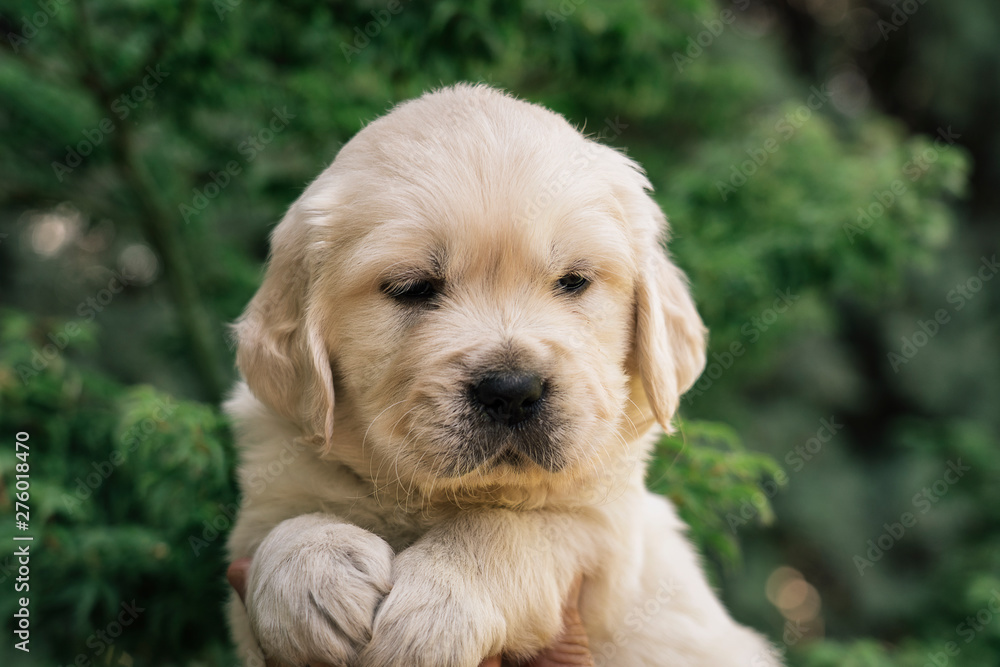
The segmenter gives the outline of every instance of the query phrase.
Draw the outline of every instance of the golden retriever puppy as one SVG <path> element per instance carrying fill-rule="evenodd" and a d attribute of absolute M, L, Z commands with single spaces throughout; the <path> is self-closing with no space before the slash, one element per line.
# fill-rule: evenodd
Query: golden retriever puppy
<path fill-rule="evenodd" d="M 580 608 L 598 665 L 722 667 L 779 664 L 771 648 L 758 635 L 734 623 L 711 590 L 671 504 L 643 488 L 644 468 L 651 446 L 704 366 L 706 333 L 681 274 L 660 249 L 666 223 L 640 167 L 621 153 L 585 138 L 559 115 L 485 86 L 458 85 L 400 105 L 359 132 L 292 206 L 274 233 L 265 281 L 236 326 L 241 382 L 226 405 L 238 435 L 243 506 L 228 545 L 233 559 L 252 556 L 245 606 L 233 597 L 231 626 L 245 664 L 262 664 L 261 653 L 289 664 L 431 667 L 473 667 L 490 654 L 530 657 L 559 635 L 563 600 L 577 573 L 586 575 Z"/>

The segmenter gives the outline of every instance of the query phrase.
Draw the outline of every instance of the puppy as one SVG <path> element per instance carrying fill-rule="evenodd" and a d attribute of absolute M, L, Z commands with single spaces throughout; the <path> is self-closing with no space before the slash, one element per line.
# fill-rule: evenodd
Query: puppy
<path fill-rule="evenodd" d="M 474 667 L 484 658 L 501 652 L 522 659 L 537 653 L 560 633 L 561 603 L 578 572 L 586 575 L 580 608 L 598 664 L 625 666 L 777 665 L 774 651 L 756 634 L 734 623 L 713 594 L 671 504 L 644 489 L 644 465 L 661 427 L 668 430 L 682 394 L 705 366 L 705 331 L 681 272 L 666 259 L 660 246 L 666 223 L 640 167 L 621 153 L 587 139 L 556 114 L 484 86 L 458 85 L 402 104 L 358 133 L 290 209 L 273 234 L 271 256 L 263 284 L 236 325 L 241 382 L 226 405 L 238 436 L 243 506 L 229 541 L 231 558 L 253 557 L 244 605 L 234 598 L 229 609 L 232 630 L 245 665 L 263 664 L 262 654 L 291 665 Z"/>

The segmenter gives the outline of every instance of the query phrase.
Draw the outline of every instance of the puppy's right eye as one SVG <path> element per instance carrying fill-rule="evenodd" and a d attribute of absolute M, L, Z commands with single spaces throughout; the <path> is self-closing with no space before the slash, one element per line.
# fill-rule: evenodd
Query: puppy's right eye
<path fill-rule="evenodd" d="M 427 280 L 409 280 L 396 283 L 386 283 L 381 286 L 381 291 L 391 298 L 404 303 L 420 303 L 429 301 L 438 294 L 438 290 L 432 282 Z"/>

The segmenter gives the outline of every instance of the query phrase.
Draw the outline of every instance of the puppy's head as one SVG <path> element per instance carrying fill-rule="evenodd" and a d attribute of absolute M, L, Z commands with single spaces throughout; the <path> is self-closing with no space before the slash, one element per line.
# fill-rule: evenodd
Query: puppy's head
<path fill-rule="evenodd" d="M 660 245 L 666 219 L 647 193 L 650 185 L 637 165 L 618 152 L 583 137 L 560 116 L 486 87 L 461 86 L 436 92 L 400 106 L 362 130 L 289 211 L 273 235 L 271 257 L 264 283 L 237 324 L 239 367 L 256 397 L 318 438 L 332 455 L 374 479 L 391 477 L 419 488 L 441 483 L 515 485 L 603 469 L 625 455 L 654 418 L 667 429 L 683 392 L 693 383 L 704 364 L 704 331 L 681 272 L 666 260 Z"/>

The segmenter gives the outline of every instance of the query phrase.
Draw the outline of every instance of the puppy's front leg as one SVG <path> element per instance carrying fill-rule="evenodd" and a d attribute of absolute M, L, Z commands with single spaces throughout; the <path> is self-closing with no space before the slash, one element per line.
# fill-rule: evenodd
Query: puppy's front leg
<path fill-rule="evenodd" d="M 361 664 L 367 667 L 476 667 L 483 658 L 502 652 L 525 658 L 554 641 L 561 628 L 561 606 L 575 575 L 590 568 L 596 549 L 592 536 L 599 531 L 581 528 L 583 517 L 546 511 L 483 510 L 463 513 L 436 527 L 396 558 L 393 565 L 393 588 L 376 615 L 371 643 L 361 652 Z"/>
<path fill-rule="evenodd" d="M 370 638 L 372 621 L 379 604 L 390 589 L 393 552 L 387 543 L 374 534 L 329 515 L 319 513 L 299 516 L 282 522 L 270 532 L 255 553 L 247 581 L 246 606 L 250 626 L 264 654 L 285 664 L 300 665 L 314 662 L 343 667 L 355 665 L 358 651 Z"/>

